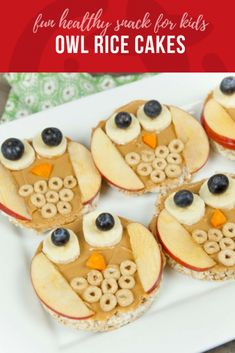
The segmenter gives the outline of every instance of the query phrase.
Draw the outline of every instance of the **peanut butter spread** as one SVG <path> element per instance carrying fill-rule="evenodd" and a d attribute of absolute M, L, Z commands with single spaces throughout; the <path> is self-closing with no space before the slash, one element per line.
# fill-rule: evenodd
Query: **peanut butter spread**
<path fill-rule="evenodd" d="M 79 216 L 82 208 L 81 197 L 79 187 L 78 185 L 71 190 L 74 192 L 74 197 L 71 202 L 72 208 L 72 212 L 67 215 L 62 215 L 58 213 L 54 217 L 46 219 L 41 216 L 40 210 L 35 207 L 31 202 L 29 197 L 24 198 L 29 213 L 32 217 L 32 221 L 23 221 L 19 220 L 25 227 L 34 228 L 39 232 L 48 229 L 61 225 L 62 226 L 72 222 Z M 31 172 L 32 168 L 43 163 L 48 163 L 53 166 L 51 174 L 49 178 L 53 177 L 57 177 L 64 178 L 69 175 L 75 176 L 68 152 L 66 152 L 61 156 L 48 159 L 37 155 L 33 164 L 23 170 L 17 171 L 11 171 L 12 174 L 19 188 L 23 185 L 28 184 L 32 185 L 36 182 L 40 180 L 44 180 L 48 181 L 48 179 L 35 175 Z"/>
<path fill-rule="evenodd" d="M 78 237 L 80 246 L 80 256 L 73 262 L 66 264 L 54 264 L 67 281 L 70 282 L 75 277 L 86 276 L 91 269 L 86 266 L 86 262 L 93 251 L 97 252 L 103 255 L 107 265 L 120 265 L 121 262 L 125 260 L 134 260 L 127 230 L 127 226 L 130 221 L 120 218 L 123 228 L 123 234 L 122 239 L 116 246 L 107 248 L 93 248 L 85 241 L 82 228 L 82 223 L 81 219 L 71 224 L 67 225 L 67 227 L 73 230 Z M 144 291 L 140 282 L 137 271 L 134 276 L 136 282 L 135 286 L 132 290 L 134 297 L 134 301 L 131 305 L 124 307 L 117 306 L 112 310 L 108 312 L 102 311 L 98 303 L 85 303 L 96 313 L 92 318 L 95 320 L 106 320 L 119 312 L 125 312 L 132 311 L 145 301 L 148 296 Z M 37 250 L 37 254 L 42 251 L 42 243 Z"/>
<path fill-rule="evenodd" d="M 212 228 L 210 221 L 212 214 L 215 210 L 215 209 L 207 205 L 206 204 L 206 209 L 204 217 L 198 222 L 190 226 L 184 225 L 183 225 L 189 232 L 191 235 L 194 230 L 199 229 L 207 231 L 211 228 Z M 183 185 L 179 187 L 174 189 L 172 192 L 173 193 L 185 188 L 193 193 L 198 194 L 201 187 L 205 180 L 202 180 L 202 181 L 194 183 L 187 185 Z M 209 256 L 214 259 L 217 264 L 210 270 L 216 272 L 214 273 L 223 272 L 228 269 L 233 270 L 235 270 L 235 266 L 231 266 L 227 267 L 219 263 L 218 262 L 217 258 L 217 254 L 209 255 Z M 227 210 L 229 209 L 225 209 L 221 210 L 225 216 L 227 220 L 227 222 L 235 222 L 235 210 L 233 209 Z M 156 236 L 157 232 L 157 217 L 154 217 L 154 218 L 151 223 L 151 229 L 152 231 Z M 164 208 L 164 202 L 166 198 L 168 195 L 164 197 L 162 197 L 161 202 L 159 206 L 159 211 L 163 210 Z"/>
<path fill-rule="evenodd" d="M 143 134 L 148 133 L 141 127 L 141 132 L 139 136 L 135 139 L 125 145 L 121 145 L 115 144 L 116 147 L 125 159 L 126 154 L 130 152 L 135 152 L 140 153 L 147 150 L 154 151 L 154 150 L 143 142 L 142 138 Z M 173 123 L 171 123 L 167 128 L 163 130 L 159 133 L 157 133 L 157 146 L 162 145 L 168 145 L 173 139 L 177 139 L 177 137 Z M 116 112 L 124 111 L 135 115 L 136 117 L 138 108 L 147 101 L 141 100 L 136 100 L 129 103 L 117 109 Z M 140 179 L 144 183 L 146 191 L 153 189 L 159 185 L 155 184 L 148 176 L 143 176 L 137 174 Z M 170 184 L 173 184 L 178 181 L 179 178 L 167 178 L 160 184 L 166 186 Z M 106 121 L 101 121 L 98 126 L 105 131 L 105 125 Z M 137 167 L 132 165 L 132 169 L 136 172 Z M 186 163 L 183 160 L 181 167 Z"/>

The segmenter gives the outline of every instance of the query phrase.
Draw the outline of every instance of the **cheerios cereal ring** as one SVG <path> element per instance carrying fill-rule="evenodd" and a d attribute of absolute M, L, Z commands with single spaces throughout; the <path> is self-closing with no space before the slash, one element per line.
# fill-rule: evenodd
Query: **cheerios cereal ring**
<path fill-rule="evenodd" d="M 87 281 L 84 277 L 74 277 L 70 282 L 71 287 L 77 292 L 81 294 L 88 286 L 88 282 Z"/>
<path fill-rule="evenodd" d="M 62 215 L 66 215 L 70 213 L 71 213 L 72 209 L 72 205 L 69 202 L 65 201 L 59 201 L 57 204 L 57 208 L 58 212 Z"/>
<path fill-rule="evenodd" d="M 228 237 L 226 237 L 222 238 L 219 242 L 219 243 L 221 250 L 228 249 L 234 250 L 235 248 L 235 243 L 233 239 Z"/>
<path fill-rule="evenodd" d="M 152 167 L 155 169 L 160 170 L 164 170 L 167 165 L 167 163 L 165 159 L 160 157 L 158 157 L 154 159 L 152 163 Z"/>
<path fill-rule="evenodd" d="M 24 184 L 26 185 L 22 185 L 19 190 L 19 195 L 23 197 L 27 197 L 32 194 L 34 190 L 32 185 L 28 184 Z"/>
<path fill-rule="evenodd" d="M 199 244 L 203 244 L 206 240 L 207 242 L 207 232 L 203 230 L 197 229 L 195 229 L 192 233 L 192 235 L 193 239 Z"/>
<path fill-rule="evenodd" d="M 117 304 L 117 299 L 115 295 L 111 293 L 106 293 L 102 295 L 100 299 L 100 307 L 102 311 L 107 312 L 108 312 L 115 308 Z"/>
<path fill-rule="evenodd" d="M 52 190 L 49 190 L 46 194 L 45 196 L 47 201 L 47 202 L 52 203 L 57 203 L 59 200 L 59 195 L 56 191 Z"/>
<path fill-rule="evenodd" d="M 207 254 L 211 255 L 216 253 L 220 251 L 220 248 L 218 243 L 214 241 L 206 241 L 203 245 L 203 247 Z"/>
<path fill-rule="evenodd" d="M 69 175 L 65 177 L 64 180 L 64 187 L 68 189 L 72 189 L 73 188 L 77 185 L 77 181 L 75 177 L 71 175 Z"/>
<path fill-rule="evenodd" d="M 163 145 L 159 145 L 155 150 L 155 153 L 156 157 L 166 158 L 169 153 L 169 150 L 167 146 Z"/>
<path fill-rule="evenodd" d="M 63 186 L 63 180 L 59 177 L 51 177 L 49 180 L 48 185 L 51 190 L 55 190 L 56 191 L 60 190 Z"/>
<path fill-rule="evenodd" d="M 235 238 L 235 223 L 229 222 L 228 222 L 225 224 L 224 225 L 222 229 L 222 233 L 223 231 L 224 236 L 233 238 L 234 236 Z"/>
<path fill-rule="evenodd" d="M 208 234 L 208 238 L 209 240 L 218 242 L 222 239 L 223 235 L 221 231 L 221 230 L 215 228 L 211 228 L 210 230 L 209 228 Z"/>
<path fill-rule="evenodd" d="M 90 303 L 94 303 L 99 301 L 102 295 L 102 292 L 100 288 L 96 286 L 88 286 L 83 293 L 83 299 L 88 302 Z"/>
<path fill-rule="evenodd" d="M 61 201 L 69 202 L 72 201 L 72 200 L 74 196 L 74 192 L 70 189 L 64 188 L 60 190 L 59 193 L 59 197 Z"/>
<path fill-rule="evenodd" d="M 97 270 L 92 270 L 88 272 L 87 276 L 87 280 L 90 285 L 92 285 L 99 286 L 103 280 L 103 276 L 101 272 Z"/>
<path fill-rule="evenodd" d="M 182 159 L 181 155 L 175 152 L 172 152 L 166 157 L 166 161 L 170 164 L 176 164 L 178 165 L 182 163 Z"/>
<path fill-rule="evenodd" d="M 157 184 L 163 182 L 165 180 L 166 176 L 164 171 L 163 170 L 159 170 L 155 169 L 156 170 L 153 170 L 150 176 L 151 180 L 155 183 Z"/>
<path fill-rule="evenodd" d="M 43 218 L 48 219 L 54 217 L 57 213 L 57 209 L 55 205 L 51 203 L 46 203 L 41 209 L 41 214 Z"/>
<path fill-rule="evenodd" d="M 222 264 L 226 266 L 234 266 L 235 264 L 235 252 L 233 250 L 229 249 L 223 249 L 225 250 L 221 250 L 218 254 L 218 261 Z"/>
<path fill-rule="evenodd" d="M 140 163 L 137 167 L 137 173 L 141 176 L 147 176 L 151 174 L 152 170 L 152 166 L 150 164 L 146 163 L 142 162 L 144 163 Z"/>
<path fill-rule="evenodd" d="M 43 207 L 46 203 L 46 200 L 44 195 L 39 193 L 35 193 L 31 195 L 30 198 L 31 203 L 36 207 L 39 208 Z"/>
<path fill-rule="evenodd" d="M 181 153 L 183 151 L 184 147 L 184 146 L 183 142 L 179 139 L 175 139 L 173 140 L 169 143 L 168 147 L 170 151 L 170 152 Z"/>
<path fill-rule="evenodd" d="M 179 165 L 173 164 L 168 164 L 165 169 L 165 172 L 168 178 L 175 178 L 179 177 L 182 173 L 182 171 Z"/>
<path fill-rule="evenodd" d="M 42 194 L 46 193 L 48 189 L 47 182 L 44 180 L 40 180 L 34 183 L 34 189 L 35 193 L 42 193 Z"/>
<path fill-rule="evenodd" d="M 151 150 L 145 150 L 141 151 L 141 157 L 142 161 L 147 162 L 148 162 L 148 163 L 153 161 L 155 157 L 155 155 L 153 151 Z"/>
<path fill-rule="evenodd" d="M 125 159 L 128 164 L 132 166 L 137 165 L 140 161 L 140 155 L 138 153 L 134 152 L 130 152 L 126 154 Z"/>

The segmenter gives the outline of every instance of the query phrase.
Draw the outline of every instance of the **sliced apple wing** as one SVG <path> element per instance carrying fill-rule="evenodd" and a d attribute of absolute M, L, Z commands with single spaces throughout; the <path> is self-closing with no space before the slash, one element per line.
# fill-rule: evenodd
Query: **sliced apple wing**
<path fill-rule="evenodd" d="M 43 304 L 56 313 L 62 316 L 76 320 L 82 319 L 86 319 L 94 315 L 94 312 L 90 310 L 76 292 L 73 291 L 73 290 L 65 279 L 57 269 L 54 264 L 51 263 L 43 253 L 39 253 L 33 258 L 31 266 L 31 273 L 32 283 L 37 295 Z"/>
<path fill-rule="evenodd" d="M 162 275 L 163 265 L 162 256 L 158 245 L 155 238 L 150 231 L 141 224 L 137 223 L 131 223 L 127 225 L 127 230 L 130 238 L 130 242 L 133 254 L 137 267 L 138 274 L 142 285 L 145 292 L 150 293 L 159 285 Z"/>
<path fill-rule="evenodd" d="M 135 173 L 128 165 L 118 150 L 101 128 L 97 128 L 94 132 L 92 137 L 91 146 L 91 150 L 94 161 L 97 167 L 104 178 L 112 184 L 122 189 L 130 191 L 139 191 L 143 189 L 144 185 Z"/>
<path fill-rule="evenodd" d="M 90 152 L 88 149 L 79 143 L 73 142 L 69 142 L 68 146 L 68 150 L 71 162 L 80 188 L 82 199 L 83 204 L 89 203 L 98 193 L 100 189 L 101 185 L 101 176 L 95 165 Z"/>
<path fill-rule="evenodd" d="M 204 108 L 203 115 L 201 120 L 206 132 L 207 132 L 208 136 L 216 142 L 226 147 L 231 149 L 235 149 L 235 123 L 231 116 L 227 112 L 220 104 L 213 99 L 209 99 L 206 103 Z"/>
<path fill-rule="evenodd" d="M 9 170 L 7 170 L 0 162 L 0 210 L 12 217 L 21 220 L 26 221 L 30 221 L 31 217 L 27 210 L 26 205 L 23 198 L 18 194 L 18 190 L 17 185 L 12 175 Z"/>
<path fill-rule="evenodd" d="M 207 136 L 203 128 L 199 122 L 188 113 L 176 107 L 172 106 L 170 108 L 171 114 L 177 137 L 182 140 L 185 146 L 183 153 L 186 164 L 190 173 L 194 173 L 203 167 L 207 161 L 209 156 L 209 144 Z"/>
<path fill-rule="evenodd" d="M 195 242 L 189 232 L 173 217 L 164 209 L 159 215 L 157 223 L 157 231 L 159 239 L 166 253 L 171 257 L 177 262 L 185 267 L 195 271 L 205 271 L 211 268 L 216 265 L 215 261 L 204 251 L 200 245 Z"/>

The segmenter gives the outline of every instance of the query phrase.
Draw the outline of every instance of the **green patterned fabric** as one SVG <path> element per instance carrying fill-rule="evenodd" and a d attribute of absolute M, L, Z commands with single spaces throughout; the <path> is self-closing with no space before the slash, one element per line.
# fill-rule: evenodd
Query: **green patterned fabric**
<path fill-rule="evenodd" d="M 6 102 L 5 110 L 1 119 L 1 122 L 10 121 L 43 110 L 71 101 L 78 98 L 125 84 L 147 76 L 141 74 L 114 76 L 106 74 L 105 75 L 93 76 L 87 73 L 7 73 L 4 76 L 10 85 L 11 89 L 7 103 Z"/>

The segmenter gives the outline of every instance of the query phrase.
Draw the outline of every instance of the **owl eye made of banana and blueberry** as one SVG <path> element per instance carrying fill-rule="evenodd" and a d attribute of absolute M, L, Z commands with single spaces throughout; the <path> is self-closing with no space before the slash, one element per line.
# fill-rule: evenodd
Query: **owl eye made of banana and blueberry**
<path fill-rule="evenodd" d="M 42 250 L 47 257 L 54 263 L 63 264 L 69 263 L 73 261 L 79 257 L 80 253 L 80 248 L 78 238 L 72 230 L 64 228 L 58 228 L 49 232 L 46 236 L 43 242 L 43 248 Z"/>
<path fill-rule="evenodd" d="M 195 194 L 188 190 L 184 189 L 171 194 L 165 201 L 165 207 L 167 211 L 181 223 L 187 225 L 191 225 L 196 223 L 202 219 L 205 213 L 205 204 L 199 195 Z"/>
<path fill-rule="evenodd" d="M 3 142 L 1 146 L 0 156 L 0 160 L 3 165 L 7 168 L 11 170 L 20 170 L 24 169 L 28 167 L 34 162 L 35 158 L 35 154 L 34 150 L 30 144 L 25 140 L 20 140 L 16 138 L 9 138 Z"/>
<path fill-rule="evenodd" d="M 121 240 L 123 232 L 123 228 L 120 219 L 115 215 L 106 212 L 94 211 L 84 216 L 83 221 L 83 231 L 84 237 L 87 243 L 93 247 L 100 248 L 113 246 L 119 243 Z"/>
<path fill-rule="evenodd" d="M 224 174 L 215 174 L 206 181 L 201 186 L 199 194 L 206 204 L 214 208 L 225 209 L 232 209 L 235 205 L 235 180 L 230 177 Z"/>
<path fill-rule="evenodd" d="M 215 88 L 213 92 L 213 98 L 219 103 L 223 106 L 227 108 L 235 108 L 235 76 L 229 76 L 225 78 L 221 81 L 220 85 Z"/>
<path fill-rule="evenodd" d="M 119 112 L 114 114 L 106 121 L 105 128 L 106 133 L 113 142 L 117 144 L 123 145 L 128 143 L 136 138 L 137 138 L 140 133 L 141 130 L 139 122 L 137 118 L 132 114 L 122 111 L 124 112 Z"/>
<path fill-rule="evenodd" d="M 35 136 L 33 140 L 33 146 L 38 155 L 39 155 L 46 158 L 52 158 L 58 156 L 59 156 L 65 153 L 67 146 L 67 140 L 59 129 L 54 127 L 49 127 L 44 129 L 41 133 Z"/>
<path fill-rule="evenodd" d="M 172 120 L 170 111 L 169 110 L 165 105 L 161 105 L 157 100 L 151 100 L 147 102 L 144 105 L 140 106 L 137 112 L 137 117 L 144 130 L 149 131 L 160 133 L 159 132 L 165 129 L 170 125 Z"/>

